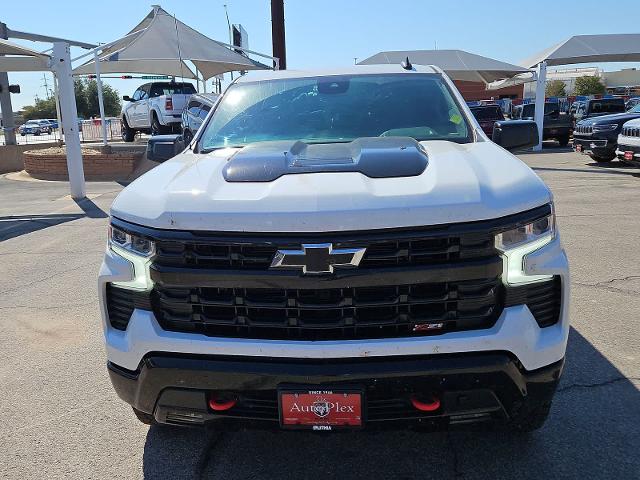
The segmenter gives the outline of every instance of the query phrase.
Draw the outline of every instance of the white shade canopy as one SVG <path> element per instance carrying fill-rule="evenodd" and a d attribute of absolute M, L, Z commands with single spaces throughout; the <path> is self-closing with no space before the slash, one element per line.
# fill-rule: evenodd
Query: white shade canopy
<path fill-rule="evenodd" d="M 583 63 L 622 62 L 633 62 L 640 61 L 640 34 L 604 34 L 600 35 L 580 35 L 574 36 L 535 55 L 519 63 L 526 67 L 533 67 L 544 61 L 550 66 Z"/>
<path fill-rule="evenodd" d="M 411 63 L 419 65 L 434 65 L 439 67 L 443 70 L 454 80 L 459 80 L 489 83 L 500 79 L 509 78 L 521 73 L 528 72 L 528 69 L 486 57 L 459 50 L 410 50 L 406 51 L 387 51 L 378 53 L 358 63 L 361 64 L 399 64 L 407 58 Z"/>
<path fill-rule="evenodd" d="M 161 8 L 156 6 L 149 14 L 121 40 L 106 48 L 100 56 L 100 73 L 134 73 L 166 75 L 194 79 L 198 77 L 186 61 L 192 62 L 205 80 L 216 75 L 231 71 L 261 69 L 270 68 L 240 54 L 209 38 L 181 22 Z M 74 69 L 73 74 L 91 74 L 96 71 L 93 60 Z"/>
<path fill-rule="evenodd" d="M 0 57 L 0 71 L 5 72 L 28 71 L 41 71 L 50 69 L 49 65 L 50 57 L 47 55 L 0 38 L 0 55 L 5 55 Z"/>

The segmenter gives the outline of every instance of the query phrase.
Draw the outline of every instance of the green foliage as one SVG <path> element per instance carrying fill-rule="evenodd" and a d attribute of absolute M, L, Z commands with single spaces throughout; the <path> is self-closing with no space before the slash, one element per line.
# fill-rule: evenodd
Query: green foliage
<path fill-rule="evenodd" d="M 56 118 L 56 108 L 54 96 L 47 99 L 36 98 L 34 105 L 28 106 L 24 108 L 23 116 L 25 120 L 38 119 L 52 118 Z"/>
<path fill-rule="evenodd" d="M 578 77 L 575 81 L 575 95 L 585 95 L 604 94 L 606 90 L 605 91 L 605 86 L 602 82 L 599 77 L 593 76 L 584 76 Z"/>
<path fill-rule="evenodd" d="M 548 97 L 566 97 L 565 83 L 560 80 L 553 80 L 546 83 L 545 94 Z"/>
<path fill-rule="evenodd" d="M 119 92 L 110 86 L 103 83 L 103 96 L 105 116 L 110 117 L 118 117 L 121 112 L 121 102 Z M 94 80 L 89 80 L 86 85 L 86 96 L 88 103 L 88 110 L 89 116 L 99 117 L 99 106 L 97 88 L 97 82 Z"/>
<path fill-rule="evenodd" d="M 76 79 L 74 82 L 74 88 L 78 117 L 86 119 L 100 116 L 97 89 L 97 82 L 94 80 L 84 80 Z M 53 96 L 47 99 L 42 99 L 36 98 L 34 105 L 24 107 L 24 116 L 25 120 L 50 118 L 56 118 L 56 113 L 55 100 Z M 120 115 L 121 111 L 121 103 L 118 91 L 108 85 L 103 84 L 103 95 L 105 112 L 105 116 L 110 117 L 116 117 Z"/>

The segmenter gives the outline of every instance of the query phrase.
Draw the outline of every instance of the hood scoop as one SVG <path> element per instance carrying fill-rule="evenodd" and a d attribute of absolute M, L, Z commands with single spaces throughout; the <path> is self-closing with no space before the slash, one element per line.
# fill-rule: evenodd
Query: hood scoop
<path fill-rule="evenodd" d="M 284 175 L 329 172 L 357 172 L 372 178 L 384 178 L 418 176 L 424 172 L 428 163 L 428 157 L 422 146 L 415 139 L 408 137 L 364 137 L 348 143 L 308 144 L 301 141 L 279 141 L 254 143 L 243 148 L 233 155 L 223 169 L 223 176 L 227 182 L 270 182 Z"/>

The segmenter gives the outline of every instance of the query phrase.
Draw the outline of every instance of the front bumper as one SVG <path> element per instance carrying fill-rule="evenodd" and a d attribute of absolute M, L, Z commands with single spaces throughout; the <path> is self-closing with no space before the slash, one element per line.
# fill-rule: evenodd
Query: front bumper
<path fill-rule="evenodd" d="M 619 136 L 618 147 L 615 152 L 618 159 L 624 162 L 634 166 L 640 166 L 640 137 L 627 137 Z M 627 158 L 628 155 L 624 155 L 629 151 L 632 158 Z"/>
<path fill-rule="evenodd" d="M 199 425 L 215 423 L 216 427 L 231 428 L 246 427 L 277 428 L 279 424 L 277 392 L 281 386 L 308 388 L 357 388 L 363 391 L 364 427 L 368 429 L 380 427 L 420 425 L 430 427 L 443 427 L 449 424 L 477 422 L 492 419 L 508 419 L 521 408 L 550 401 L 555 391 L 563 366 L 563 359 L 536 371 L 527 371 L 510 355 L 503 351 L 464 355 L 437 355 L 414 357 L 370 358 L 314 361 L 239 357 L 154 354 L 146 356 L 135 371 L 125 370 L 112 363 L 107 364 L 111 380 L 119 396 L 137 409 L 153 415 L 157 422 L 178 425 Z M 237 399 L 236 405 L 224 413 L 209 409 L 208 402 L 213 392 L 222 392 Z M 413 407 L 410 398 L 415 394 L 435 396 L 440 399 L 440 407 L 434 412 L 422 412 Z"/>
<path fill-rule="evenodd" d="M 573 148 L 577 151 L 578 144 L 582 149 L 580 153 L 599 156 L 607 156 L 612 154 L 616 148 L 616 144 L 615 140 L 612 140 L 594 137 L 577 137 L 574 133 Z"/>

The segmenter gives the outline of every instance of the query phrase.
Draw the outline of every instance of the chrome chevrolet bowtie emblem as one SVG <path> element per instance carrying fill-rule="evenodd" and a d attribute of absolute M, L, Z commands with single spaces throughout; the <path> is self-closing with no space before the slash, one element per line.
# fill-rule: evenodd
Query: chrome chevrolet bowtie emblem
<path fill-rule="evenodd" d="M 334 272 L 334 268 L 351 268 L 356 267 L 360 264 L 365 252 L 366 248 L 344 249 L 334 249 L 332 244 L 303 244 L 301 250 L 278 250 L 271 264 L 271 268 L 296 269 L 302 269 L 303 274 L 329 274 Z"/>

